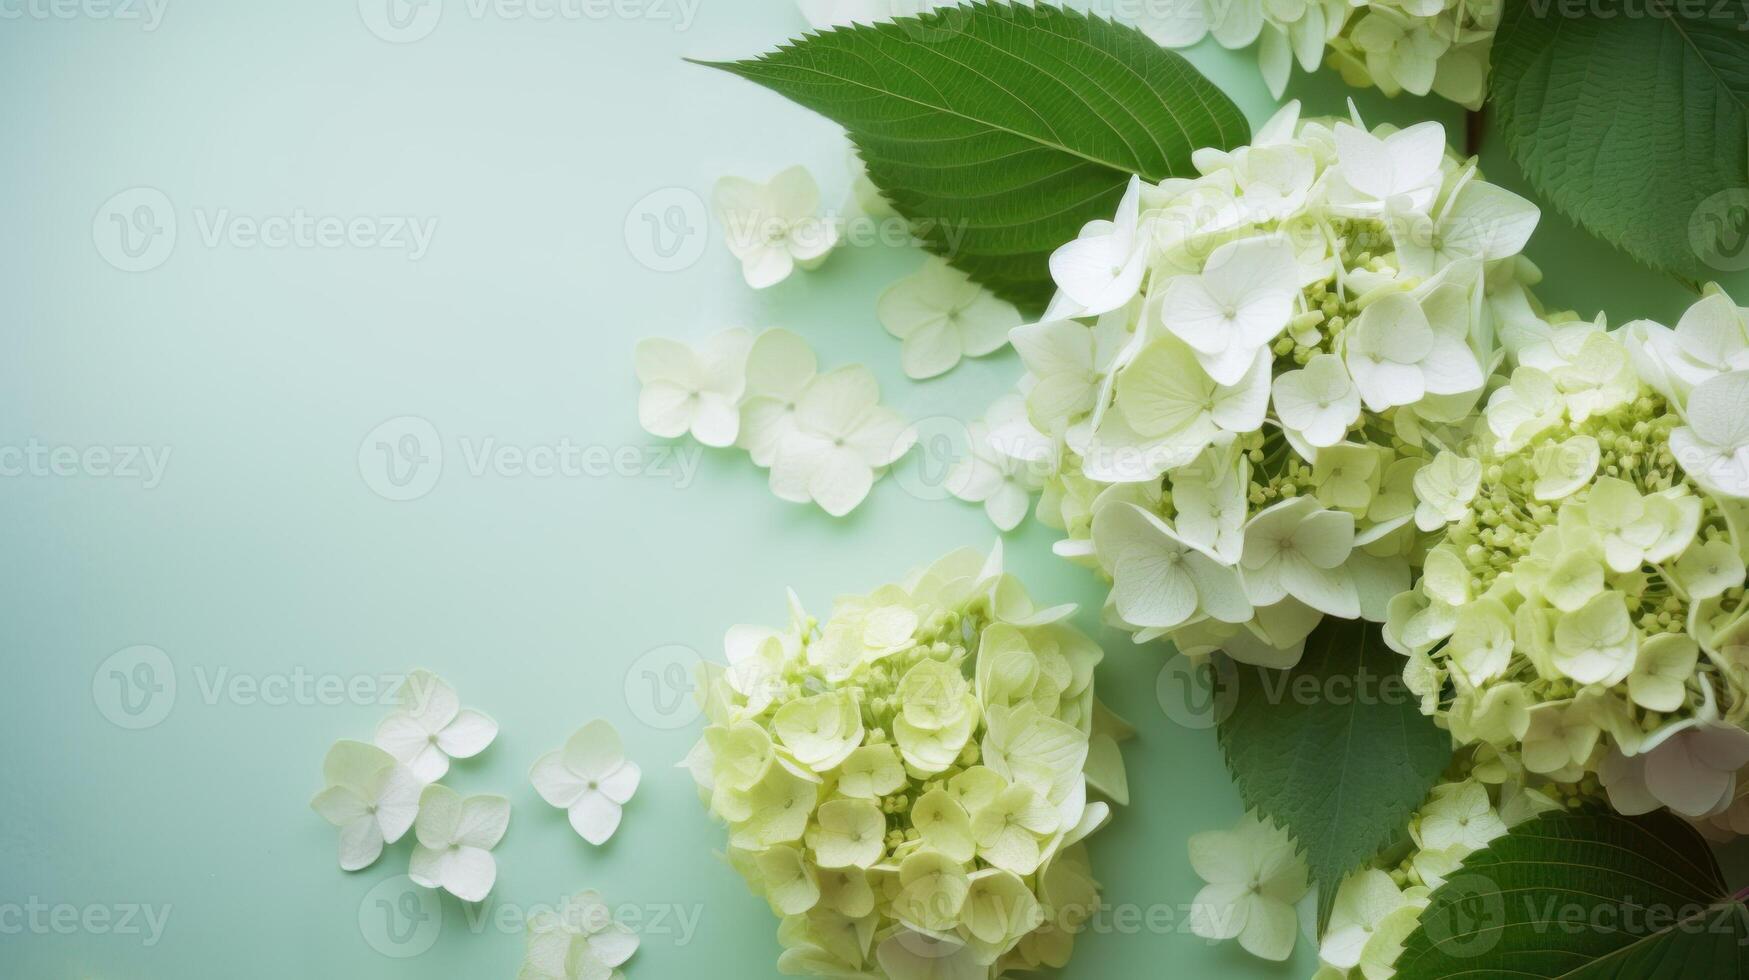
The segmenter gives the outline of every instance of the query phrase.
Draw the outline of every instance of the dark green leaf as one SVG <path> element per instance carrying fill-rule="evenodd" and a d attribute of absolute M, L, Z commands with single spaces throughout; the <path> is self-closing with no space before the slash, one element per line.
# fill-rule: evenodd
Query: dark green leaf
<path fill-rule="evenodd" d="M 936 251 L 1004 298 L 1036 310 L 1053 291 L 1046 264 L 1051 251 L 1074 238 L 1087 220 L 1112 217 L 1131 173 L 1152 181 L 1195 174 L 1190 155 L 1200 147 L 1232 148 L 1249 141 L 1248 127 L 1236 105 L 1185 61 L 1132 28 L 1059 8 L 978 3 L 873 26 L 859 25 L 804 37 L 758 59 L 713 65 L 764 85 L 844 125 L 867 165 L 872 180 Z"/>
<path fill-rule="evenodd" d="M 1320 931 L 1342 878 L 1394 840 L 1450 762 L 1451 737 L 1419 711 L 1419 701 L 1401 680 L 1402 658 L 1386 648 L 1378 624 L 1328 617 L 1310 634 L 1302 661 L 1286 672 L 1239 666 L 1224 682 L 1235 685 L 1231 712 L 1219 727 L 1220 741 L 1243 802 L 1287 829 L 1306 854 L 1313 882 L 1318 883 Z"/>
<path fill-rule="evenodd" d="M 1705 274 L 1707 267 L 1740 268 L 1749 198 L 1749 16 L 1744 4 L 1686 0 L 1545 0 L 1508 6 L 1493 48 L 1493 101 L 1509 150 L 1539 194 L 1585 228 L 1651 266 L 1682 275 Z"/>
<path fill-rule="evenodd" d="M 1647 980 L 1706 980 L 1749 977 L 1749 910 L 1731 898 L 1709 847 L 1689 824 L 1664 812 L 1633 819 L 1605 811 L 1575 813 L 1560 811 L 1526 822 L 1474 855 L 1434 893 L 1396 963 L 1397 980 L 1494 977 Z"/>

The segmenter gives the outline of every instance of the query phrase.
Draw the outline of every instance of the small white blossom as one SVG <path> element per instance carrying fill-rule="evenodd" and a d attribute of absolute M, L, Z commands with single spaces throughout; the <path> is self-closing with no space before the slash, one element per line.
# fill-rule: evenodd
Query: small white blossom
<path fill-rule="evenodd" d="M 730 250 L 740 261 L 747 285 L 760 290 L 784 281 L 798 265 L 804 269 L 816 267 L 839 241 L 839 228 L 835 221 L 820 215 L 820 191 L 811 173 L 798 165 L 782 171 L 765 184 L 738 177 L 722 177 L 713 192 L 713 202 Z"/>

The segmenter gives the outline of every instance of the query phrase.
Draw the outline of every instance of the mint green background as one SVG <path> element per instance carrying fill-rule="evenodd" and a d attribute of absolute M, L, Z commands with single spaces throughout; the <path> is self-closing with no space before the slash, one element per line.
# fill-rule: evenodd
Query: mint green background
<path fill-rule="evenodd" d="M 996 536 L 978 508 L 912 495 L 891 478 L 847 521 L 775 500 L 744 454 L 710 451 L 691 487 L 656 478 L 473 478 L 457 440 L 655 446 L 635 423 L 631 349 L 637 338 L 781 324 L 808 337 L 827 365 L 864 362 L 880 377 L 886 401 L 912 417 L 977 415 L 1018 371 L 1011 353 L 966 364 L 940 381 L 909 383 L 873 313 L 876 294 L 921 261 L 912 249 L 852 249 L 762 295 L 747 290 L 719 240 L 684 272 L 655 273 L 636 262 L 621 227 L 644 194 L 808 163 L 836 203 L 847 185 L 842 138 L 832 125 L 748 84 L 679 60 L 755 54 L 805 27 L 785 0 L 705 0 L 689 30 L 647 20 L 476 20 L 455 0 L 430 38 L 393 46 L 367 32 L 353 0 L 171 0 L 159 30 L 102 19 L 0 21 L 0 296 L 0 444 L 169 445 L 174 454 L 161 487 L 121 479 L 18 477 L 0 480 L 0 551 L 11 571 L 0 594 L 0 728 L 9 751 L 0 767 L 0 904 L 169 905 L 168 929 L 155 947 L 120 935 L 0 934 L 0 974 L 10 977 L 512 977 L 523 939 L 489 925 L 474 934 L 459 902 L 444 896 L 441 938 L 422 956 L 390 959 L 365 941 L 372 887 L 405 871 L 407 841 L 361 874 L 336 870 L 333 832 L 306 807 L 333 739 L 368 738 L 382 707 L 208 703 L 200 684 L 216 674 L 374 676 L 428 666 L 504 726 L 498 742 L 445 780 L 460 791 L 506 793 L 515 805 L 493 902 L 528 906 L 594 887 L 619 904 L 685 907 L 702 918 L 691 941 L 648 935 L 630 977 L 773 976 L 775 919 L 712 854 L 721 842 L 676 763 L 695 731 L 647 726 L 625 696 L 627 673 L 644 650 L 675 643 L 715 656 L 726 625 L 782 618 L 786 584 L 822 612 L 836 593 L 867 589 L 957 545 L 987 546 Z M 1210 732 L 1175 725 L 1155 699 L 1162 654 L 1106 631 L 1100 693 L 1142 732 L 1127 750 L 1135 801 L 1092 846 L 1109 902 L 1181 915 L 1200 884 L 1186 864 L 1184 838 L 1240 813 Z M 617 838 L 599 851 L 583 844 L 527 784 L 528 764 L 593 716 L 615 722 L 647 776 Z M 371 251 L 206 247 L 194 211 L 270 215 L 300 207 L 319 214 L 436 216 L 437 238 L 423 262 Z M 1591 241 L 1551 213 L 1529 250 L 1549 274 L 1544 297 L 1618 320 L 1680 311 L 1684 291 Z M 1280 967 L 1171 929 L 1086 936 L 1071 976 L 1308 976 L 1310 947 Z M 447 470 L 428 497 L 399 504 L 372 494 L 356 462 L 360 440 L 385 418 L 427 418 L 442 434 Z M 182 227 L 173 257 L 150 273 L 117 272 L 94 247 L 92 217 L 112 193 L 143 184 L 165 191 Z M 93 674 L 109 654 L 137 643 L 162 647 L 175 666 L 180 693 L 162 724 L 135 732 L 110 725 L 94 703 Z M 1096 582 L 1050 554 L 1051 532 L 1032 525 L 1008 540 L 1010 563 L 1044 600 L 1100 604 Z M 1259 122 L 1272 108 L 1249 55 L 1203 46 L 1191 54 Z M 1447 104 L 1358 95 L 1368 120 L 1461 119 Z M 1316 111 L 1339 112 L 1347 91 L 1328 75 L 1294 85 Z M 1494 145 L 1484 157 L 1495 180 L 1521 184 Z"/>

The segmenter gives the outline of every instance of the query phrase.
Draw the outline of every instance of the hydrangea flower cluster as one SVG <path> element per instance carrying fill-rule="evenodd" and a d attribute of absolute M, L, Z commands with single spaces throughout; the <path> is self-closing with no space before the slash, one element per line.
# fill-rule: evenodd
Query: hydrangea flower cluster
<path fill-rule="evenodd" d="M 1393 97 L 1403 90 L 1419 96 L 1433 92 L 1469 108 L 1479 108 L 1485 98 L 1491 46 L 1504 5 L 1497 3 L 1474 3 L 1427 0 L 1179 0 L 1160 9 L 1151 3 L 1138 19 L 1138 27 L 1162 45 L 1175 48 L 1191 46 L 1209 35 L 1228 50 L 1256 44 L 1260 68 L 1273 96 L 1280 99 L 1296 61 L 1303 71 L 1313 72 L 1326 57 L 1351 86 L 1373 86 Z"/>
<path fill-rule="evenodd" d="M 1384 629 L 1387 642 L 1408 658 L 1404 679 L 1460 744 L 1476 747 L 1476 775 L 1491 782 L 1527 778 L 1603 787 L 1616 810 L 1632 815 L 1663 806 L 1696 821 L 1719 817 L 1736 803 L 1737 771 L 1749 763 L 1749 668 L 1744 550 L 1749 501 L 1732 495 L 1730 446 L 1695 449 L 1716 425 L 1741 426 L 1749 402 L 1731 400 L 1729 388 L 1742 383 L 1721 349 L 1708 358 L 1712 378 L 1688 373 L 1703 320 L 1741 318 L 1735 307 L 1716 293 L 1698 303 L 1675 332 L 1646 322 L 1613 334 L 1600 323 L 1564 322 L 1514 345 L 1510 378 L 1491 393 L 1466 456 L 1443 452 L 1415 484 L 1425 529 L 1443 531 L 1415 588 L 1392 600 Z M 1656 382 L 1647 384 L 1636 365 L 1646 365 Z"/>
<path fill-rule="evenodd" d="M 898 413 L 881 405 L 878 381 L 866 367 L 854 364 L 820 374 L 815 354 L 802 338 L 784 329 L 769 329 L 755 337 L 749 330 L 733 329 L 715 335 L 696 347 L 665 338 L 649 338 L 636 345 L 635 370 L 642 387 L 638 409 L 640 424 L 651 434 L 670 439 L 689 434 L 708 447 L 743 447 L 757 466 L 770 468 L 770 489 L 779 498 L 798 503 L 813 502 L 835 518 L 849 513 L 865 499 L 874 481 L 913 446 L 916 436 Z"/>
<path fill-rule="evenodd" d="M 1301 121 L 1291 102 L 1244 149 L 1196 153 L 1200 177 L 1131 185 L 1112 221 L 1094 221 L 1050 259 L 1058 292 L 1043 322 L 1017 329 L 1012 339 L 1028 370 L 1021 385 L 1036 440 L 1007 440 L 1037 457 L 1038 438 L 1055 447 L 1040 518 L 1069 533 L 1057 551 L 1098 567 L 1114 581 L 1109 616 L 1143 641 L 1164 635 L 1190 654 L 1222 649 L 1241 661 L 1277 668 L 1297 663 L 1306 636 L 1324 615 L 1383 621 L 1389 599 L 1409 586 L 1416 552 L 1416 484 L 1443 428 L 1470 416 L 1498 353 L 1497 335 L 1536 335 L 1543 321 L 1527 288 L 1539 275 L 1519 253 L 1540 215 L 1532 204 L 1480 179 L 1473 162 L 1450 156 L 1439 124 L 1369 130 L 1355 121 Z"/>
<path fill-rule="evenodd" d="M 825 623 L 808 616 L 791 593 L 791 621 L 785 629 L 737 626 L 726 635 L 727 666 L 706 666 L 699 689 L 709 724 L 687 761 L 712 814 L 729 825 L 729 860 L 781 918 L 782 972 L 831 976 L 909 978 L 982 976 L 1067 963 L 1076 934 L 1100 901 L 1082 841 L 1110 818 L 1108 804 L 1088 799 L 1090 788 L 1121 804 L 1128 796 L 1117 741 L 1128 731 L 1093 698 L 1093 669 L 1103 655 L 1096 644 L 1065 621 L 1074 606 L 1036 608 L 1017 580 L 1001 571 L 999 548 L 989 559 L 965 549 L 866 595 L 840 598 Z"/>

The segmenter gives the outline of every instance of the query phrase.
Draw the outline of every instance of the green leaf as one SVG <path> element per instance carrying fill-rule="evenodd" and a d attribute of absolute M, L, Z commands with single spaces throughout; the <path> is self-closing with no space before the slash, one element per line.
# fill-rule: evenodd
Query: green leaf
<path fill-rule="evenodd" d="M 1073 239 L 1088 220 L 1112 217 L 1131 173 L 1150 181 L 1195 174 L 1190 154 L 1200 147 L 1233 148 L 1250 140 L 1247 123 L 1235 104 L 1184 60 L 1130 27 L 1059 8 L 977 3 L 872 26 L 858 25 L 804 37 L 756 60 L 711 64 L 765 86 L 846 126 L 874 182 L 935 250 L 998 295 L 1029 309 L 1041 308 L 1053 292 L 1046 262 L 1052 250 Z"/>
<path fill-rule="evenodd" d="M 1451 737 L 1419 711 L 1419 699 L 1406 688 L 1401 676 L 1402 658 L 1386 648 L 1379 624 L 1328 617 L 1309 636 L 1301 663 L 1285 672 L 1240 666 L 1222 679 L 1233 707 L 1218 729 L 1219 739 L 1243 802 L 1287 829 L 1305 853 L 1313 881 L 1319 885 L 1319 928 L 1321 932 L 1341 879 L 1401 835 L 1413 810 L 1420 805 L 1451 760 Z"/>
<path fill-rule="evenodd" d="M 1585 228 L 1650 266 L 1681 275 L 1701 274 L 1708 262 L 1720 268 L 1740 268 L 1718 260 L 1736 256 L 1743 228 L 1724 228 L 1725 221 L 1738 219 L 1749 196 L 1749 24 L 1749 13 L 1741 3 L 1593 0 L 1588 16 L 1577 16 L 1567 0 L 1509 4 L 1494 43 L 1492 100 L 1509 150 L 1539 194 Z"/>
<path fill-rule="evenodd" d="M 1749 909 L 1731 897 L 1711 850 L 1691 826 L 1664 811 L 1632 819 L 1608 811 L 1557 812 L 1526 822 L 1474 855 L 1434 893 L 1396 963 L 1397 980 L 1488 976 L 1590 978 L 1732 978 L 1749 976 Z"/>

